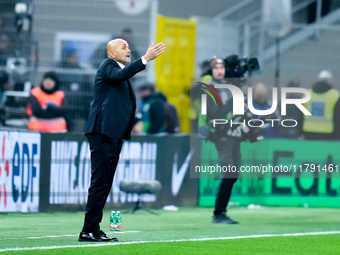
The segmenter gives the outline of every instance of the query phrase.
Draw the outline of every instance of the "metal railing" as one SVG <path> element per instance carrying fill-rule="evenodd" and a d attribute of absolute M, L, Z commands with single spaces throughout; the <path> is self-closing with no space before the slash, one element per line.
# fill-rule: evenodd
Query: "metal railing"
<path fill-rule="evenodd" d="M 241 19 L 237 22 L 239 29 L 239 51 L 243 56 L 252 55 L 256 55 L 262 63 L 269 61 L 275 57 L 275 40 L 267 37 L 263 27 L 262 16 L 262 10 L 260 8 Z M 304 0 L 306 1 L 299 2 L 292 6 L 292 14 L 293 20 L 300 15 L 302 11 L 307 10 L 311 4 L 316 3 L 315 23 L 308 24 L 306 18 L 306 23 L 299 23 L 293 22 L 292 29 L 289 35 L 282 39 L 280 50 L 282 52 L 292 47 L 312 35 L 313 35 L 317 38 L 321 29 L 323 29 L 328 25 L 340 20 L 340 12 L 337 10 L 332 10 L 326 17 L 322 17 L 322 8 L 323 0 Z M 224 19 L 248 6 L 255 1 L 249 0 L 243 0 L 224 11 L 214 17 L 216 19 Z"/>

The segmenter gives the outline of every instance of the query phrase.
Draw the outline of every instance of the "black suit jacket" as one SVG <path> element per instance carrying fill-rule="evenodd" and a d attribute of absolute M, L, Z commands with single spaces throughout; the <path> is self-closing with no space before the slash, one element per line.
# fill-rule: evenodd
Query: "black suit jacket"
<path fill-rule="evenodd" d="M 131 129 L 132 129 L 136 106 L 135 96 L 130 83 L 128 79 L 135 75 L 137 73 L 145 69 L 145 66 L 142 62 L 141 58 L 131 62 L 122 69 L 115 60 L 108 58 L 101 63 L 95 76 L 94 95 L 94 100 L 91 109 L 85 132 L 85 134 L 89 134 L 93 132 L 103 134 L 115 139 L 123 139 L 127 140 L 131 139 Z"/>

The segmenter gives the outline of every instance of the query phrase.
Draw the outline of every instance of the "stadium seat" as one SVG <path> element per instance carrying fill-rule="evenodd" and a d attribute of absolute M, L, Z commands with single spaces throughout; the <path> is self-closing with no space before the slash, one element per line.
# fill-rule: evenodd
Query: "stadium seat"
<path fill-rule="evenodd" d="M 2 116 L 1 123 L 2 125 L 8 127 L 28 129 L 28 118 L 27 110 L 26 106 L 30 95 L 30 91 L 5 91 L 1 100 L 0 105 L 1 113 L 2 111 L 1 118 Z"/>

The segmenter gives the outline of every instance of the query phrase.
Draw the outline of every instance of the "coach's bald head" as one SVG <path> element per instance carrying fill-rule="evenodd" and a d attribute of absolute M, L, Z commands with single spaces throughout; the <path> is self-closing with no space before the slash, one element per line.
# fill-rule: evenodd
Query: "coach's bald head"
<path fill-rule="evenodd" d="M 107 47 L 107 51 L 108 57 L 117 61 L 125 65 L 131 61 L 130 56 L 131 51 L 130 51 L 128 43 L 125 40 L 118 38 L 108 42 Z"/>

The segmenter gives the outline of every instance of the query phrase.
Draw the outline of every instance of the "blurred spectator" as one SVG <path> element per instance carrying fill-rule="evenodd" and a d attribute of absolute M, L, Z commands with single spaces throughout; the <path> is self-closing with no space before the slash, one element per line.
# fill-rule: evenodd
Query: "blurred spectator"
<path fill-rule="evenodd" d="M 307 16 L 307 22 L 308 24 L 312 23 L 316 21 L 317 9 L 317 2 L 318 2 L 317 0 L 313 2 L 309 4 L 309 5 L 307 8 L 308 13 Z M 331 0 L 322 0 L 321 13 L 321 17 L 322 17 L 328 14 L 330 11 L 331 6 L 332 2 Z"/>
<path fill-rule="evenodd" d="M 71 50 L 67 53 L 65 58 L 63 59 L 59 65 L 59 67 L 64 68 L 81 68 L 79 61 L 79 56 L 77 51 L 73 49 L 74 50 Z"/>
<path fill-rule="evenodd" d="M 78 91 L 83 78 L 81 74 L 73 72 L 72 73 L 66 72 L 67 73 L 63 73 L 60 77 L 60 83 L 61 87 L 65 90 Z M 59 63 L 58 67 L 64 68 L 81 69 L 82 67 L 80 66 L 78 52 L 73 49 L 68 52 L 67 53 L 65 58 Z"/>
<path fill-rule="evenodd" d="M 127 41 L 129 45 L 129 49 L 131 50 L 131 55 L 130 57 L 132 61 L 140 57 L 140 55 L 136 48 L 135 44 L 134 43 L 133 32 L 131 28 L 124 28 L 121 33 L 119 37 L 126 41 Z"/>
<path fill-rule="evenodd" d="M 10 81 L 9 74 L 5 71 L 0 71 L 0 99 L 2 99 L 4 91 L 12 90 L 14 87 L 13 83 Z"/>
<path fill-rule="evenodd" d="M 326 70 L 322 70 L 318 76 L 318 81 L 314 84 L 310 90 L 311 94 L 311 98 L 308 102 L 304 104 L 306 108 L 312 115 L 304 115 L 303 130 L 304 136 L 306 139 L 321 140 L 332 140 L 340 138 L 340 95 L 339 91 L 333 88 L 331 83 L 332 79 L 332 74 Z"/>
<path fill-rule="evenodd" d="M 120 38 L 124 40 L 129 44 L 129 48 L 131 51 L 130 59 L 132 61 L 139 58 L 141 56 L 140 55 L 136 49 L 135 44 L 134 46 L 133 32 L 131 28 L 124 28 L 119 35 L 115 35 L 112 37 L 113 39 L 118 38 Z M 107 55 L 107 51 L 106 46 L 107 48 L 107 43 L 103 43 L 96 49 L 92 56 L 91 62 L 94 68 L 98 68 L 101 62 L 108 57 Z"/>
<path fill-rule="evenodd" d="M 9 52 L 8 53 L 9 45 L 9 39 L 7 35 L 6 34 L 2 34 L 0 37 L 0 66 L 6 66 L 7 62 L 7 60 Z"/>
<path fill-rule="evenodd" d="M 61 72 L 59 76 L 60 80 L 60 87 L 65 93 L 65 97 L 68 103 L 68 107 L 72 110 L 69 117 L 73 119 L 87 119 L 89 111 L 88 105 L 92 99 L 92 95 L 93 87 L 89 75 L 82 73 L 83 68 L 80 63 L 78 52 L 74 49 L 68 50 L 64 59 L 59 63 L 58 67 L 70 69 L 79 69 L 72 72 L 68 71 Z M 78 121 L 74 123 L 73 127 L 79 131 L 84 129 L 83 124 Z M 79 123 L 80 127 L 77 127 Z M 67 130 L 70 131 L 70 129 Z"/>
<path fill-rule="evenodd" d="M 212 72 L 210 65 L 210 62 L 207 60 L 203 61 L 200 65 L 200 69 L 201 73 L 200 72 L 200 77 L 205 77 L 203 76 L 209 75 L 211 78 Z"/>
<path fill-rule="evenodd" d="M 5 71 L 0 71 L 0 86 L 1 102 L 0 106 L 1 116 L 1 123 L 6 126 L 21 127 L 27 129 L 28 122 L 27 109 L 27 105 L 28 97 L 27 93 L 30 88 L 30 81 L 23 82 L 23 78 L 20 74 L 13 72 L 9 74 Z M 26 92 L 23 88 L 27 88 Z"/>
<path fill-rule="evenodd" d="M 143 85 L 139 89 L 141 100 L 140 111 L 142 115 L 141 120 L 143 124 L 143 132 L 149 133 L 151 134 L 163 132 L 174 133 L 180 132 L 179 121 L 176 109 L 172 104 L 168 103 L 166 97 L 163 93 L 159 92 L 155 92 L 155 88 L 153 84 L 147 83 Z"/>
<path fill-rule="evenodd" d="M 10 89 L 11 84 L 9 80 L 9 76 L 7 72 L 3 71 L 0 71 L 0 122 L 2 126 L 5 120 L 5 112 L 4 108 L 5 104 L 3 96 L 4 91 Z"/>
<path fill-rule="evenodd" d="M 29 125 L 29 129 L 32 130 L 44 132 L 66 132 L 68 126 L 66 122 L 66 118 L 67 112 L 65 105 L 64 97 L 64 93 L 59 88 L 59 80 L 55 72 L 48 72 L 44 74 L 40 87 L 33 88 L 31 91 L 31 94 L 27 108 L 27 112 L 30 117 Z"/>
<path fill-rule="evenodd" d="M 189 92 L 190 96 L 190 132 L 193 134 L 198 132 L 198 123 L 201 105 L 201 98 L 200 100 L 201 94 L 200 86 L 199 84 L 195 84 L 190 88 Z"/>
<path fill-rule="evenodd" d="M 1 102 L 0 106 L 2 114 L 5 114 L 4 110 L 5 106 L 8 106 L 15 107 L 17 104 L 15 97 L 7 97 L 9 96 L 4 97 L 4 92 L 7 91 L 20 91 L 22 83 L 14 82 L 12 80 L 9 74 L 5 71 L 0 71 L 0 98 Z"/>
<path fill-rule="evenodd" d="M 268 102 L 268 94 L 267 87 L 262 83 L 258 83 L 254 86 L 253 97 L 253 105 L 255 109 L 260 110 L 267 110 L 271 108 L 271 106 Z M 274 127 L 269 127 L 264 129 L 264 131 L 262 135 L 267 138 L 274 138 L 279 136 L 279 126 L 277 125 L 272 126 Z M 255 119 L 259 119 L 262 117 L 254 114 L 253 117 Z M 276 116 L 275 119 L 277 118 Z"/>
<path fill-rule="evenodd" d="M 197 133 L 198 131 L 198 123 L 199 119 L 200 103 L 201 92 L 200 87 L 202 86 L 198 83 L 196 83 L 190 88 L 189 92 L 190 96 L 190 132 L 193 133 Z M 200 78 L 201 76 L 200 82 L 206 83 L 210 83 L 212 80 L 212 72 L 211 68 L 210 63 L 207 59 L 200 64 Z"/>

